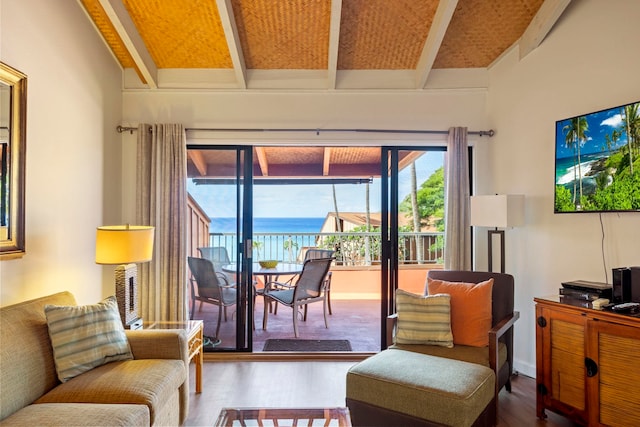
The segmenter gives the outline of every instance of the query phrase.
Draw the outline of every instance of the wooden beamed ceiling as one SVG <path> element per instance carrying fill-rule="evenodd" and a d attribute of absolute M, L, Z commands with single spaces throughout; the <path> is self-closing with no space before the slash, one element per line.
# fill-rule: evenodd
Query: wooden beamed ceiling
<path fill-rule="evenodd" d="M 331 90 L 354 89 L 427 89 L 441 85 L 449 87 L 479 87 L 486 79 L 477 77 L 511 48 L 518 47 L 521 58 L 540 45 L 571 0 L 188 0 L 78 0 L 124 71 L 125 88 L 146 89 L 241 89 Z M 438 73 L 437 84 L 429 81 L 434 71 Z"/>

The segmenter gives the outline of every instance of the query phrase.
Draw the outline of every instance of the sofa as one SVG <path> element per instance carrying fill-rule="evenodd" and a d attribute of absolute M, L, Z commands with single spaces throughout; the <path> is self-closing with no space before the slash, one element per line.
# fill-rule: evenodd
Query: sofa
<path fill-rule="evenodd" d="M 130 351 L 128 360 L 109 361 L 63 381 L 59 377 L 60 353 L 55 354 L 50 334 L 49 311 L 45 315 L 45 308 L 84 308 L 76 305 L 75 297 L 67 291 L 0 308 L 0 425 L 59 426 L 85 425 L 102 426 L 182 425 L 187 417 L 189 392 L 188 387 L 189 364 L 186 332 L 179 330 L 120 330 L 119 335 L 126 338 Z"/>

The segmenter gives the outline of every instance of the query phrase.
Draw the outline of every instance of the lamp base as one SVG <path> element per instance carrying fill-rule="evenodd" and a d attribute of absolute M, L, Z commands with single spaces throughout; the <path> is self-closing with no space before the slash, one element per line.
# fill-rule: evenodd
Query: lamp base
<path fill-rule="evenodd" d="M 115 282 L 116 297 L 120 315 L 123 325 L 127 325 L 139 319 L 138 308 L 137 273 L 137 268 L 136 264 L 127 264 L 116 267 L 115 274 L 116 284 Z"/>
<path fill-rule="evenodd" d="M 497 228 L 494 230 L 488 230 L 488 272 L 494 272 L 493 259 L 493 246 L 492 246 L 494 235 L 499 236 L 500 248 L 500 272 L 505 274 L 505 235 L 504 230 L 498 230 Z"/>

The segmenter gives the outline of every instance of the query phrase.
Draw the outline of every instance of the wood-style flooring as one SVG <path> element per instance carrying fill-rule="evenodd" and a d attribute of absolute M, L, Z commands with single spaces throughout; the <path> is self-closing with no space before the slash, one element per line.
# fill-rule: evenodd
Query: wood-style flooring
<path fill-rule="evenodd" d="M 203 372 L 203 393 L 194 394 L 195 374 L 194 365 L 191 364 L 190 378 L 191 386 L 189 417 L 184 425 L 191 426 L 212 426 L 223 407 L 334 407 L 345 406 L 346 372 L 356 362 L 350 361 L 241 361 L 205 362 Z M 503 390 L 500 395 L 500 412 L 499 427 L 526 427 L 531 426 L 564 427 L 575 426 L 565 418 L 547 410 L 547 420 L 539 420 L 535 414 L 535 379 L 521 375 L 513 377 L 511 394 Z"/>

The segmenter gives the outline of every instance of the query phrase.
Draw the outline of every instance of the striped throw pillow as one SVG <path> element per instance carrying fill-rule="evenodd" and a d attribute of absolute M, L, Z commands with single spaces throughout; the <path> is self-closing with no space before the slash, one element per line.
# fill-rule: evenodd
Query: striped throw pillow
<path fill-rule="evenodd" d="M 47 321 L 49 334 L 53 348 L 56 371 L 61 382 L 65 382 L 72 378 L 96 367 L 113 361 L 134 359 L 119 315 L 116 298 L 112 296 L 97 304 L 81 306 L 66 306 L 46 305 L 44 309 Z"/>
<path fill-rule="evenodd" d="M 425 296 L 413 294 L 398 288 L 396 292 L 397 323 L 396 334 L 396 344 L 420 344 L 435 345 L 453 348 L 453 338 L 450 321 L 450 296 L 446 294 L 441 294 Z"/>

